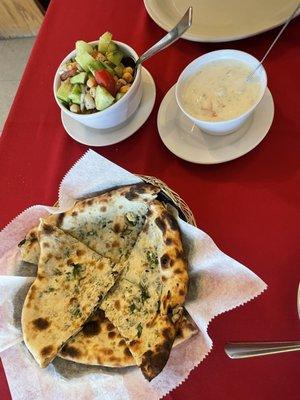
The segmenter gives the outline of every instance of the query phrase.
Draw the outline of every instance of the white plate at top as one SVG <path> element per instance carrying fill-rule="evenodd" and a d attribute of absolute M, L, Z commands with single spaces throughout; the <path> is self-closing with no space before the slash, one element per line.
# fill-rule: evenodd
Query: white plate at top
<path fill-rule="evenodd" d="M 142 78 L 143 92 L 141 102 L 137 110 L 129 120 L 122 124 L 116 127 L 108 129 L 95 129 L 82 124 L 70 117 L 65 113 L 61 112 L 61 119 L 65 130 L 75 141 L 90 146 L 106 146 L 118 143 L 124 140 L 136 132 L 145 122 L 148 118 L 153 108 L 155 102 L 156 92 L 155 83 L 149 71 L 142 67 Z"/>
<path fill-rule="evenodd" d="M 242 156 L 256 147 L 263 139 L 267 134 L 271 126 L 274 115 L 274 105 L 271 93 L 267 88 L 264 96 L 253 114 L 239 130 L 233 133 L 223 136 L 210 135 L 203 132 L 187 117 L 182 112 L 177 104 L 175 96 L 175 84 L 168 92 L 164 98 L 160 106 L 157 119 L 158 130 L 161 138 L 166 147 L 175 155 L 187 161 L 202 164 L 216 164 L 232 160 Z"/>
<path fill-rule="evenodd" d="M 164 30 L 169 31 L 173 28 L 184 14 L 189 6 L 193 6 L 193 23 L 191 27 L 183 36 L 183 38 L 194 41 L 207 42 L 218 42 L 229 41 L 246 38 L 271 29 L 283 23 L 289 16 L 297 6 L 298 0 L 144 0 L 145 7 L 151 18 Z"/>

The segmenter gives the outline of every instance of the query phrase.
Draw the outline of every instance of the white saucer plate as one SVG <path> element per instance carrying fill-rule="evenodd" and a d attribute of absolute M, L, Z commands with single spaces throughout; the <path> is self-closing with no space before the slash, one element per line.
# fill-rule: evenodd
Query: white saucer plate
<path fill-rule="evenodd" d="M 143 93 L 141 102 L 138 109 L 130 119 L 117 127 L 109 129 L 96 129 L 88 127 L 70 117 L 61 111 L 61 119 L 65 130 L 75 141 L 90 146 L 106 146 L 118 143 L 126 139 L 135 133 L 145 122 L 148 118 L 153 108 L 155 102 L 156 92 L 155 83 L 149 71 L 142 67 L 142 77 Z"/>
<path fill-rule="evenodd" d="M 184 14 L 189 6 L 193 6 L 193 24 L 182 37 L 188 40 L 203 42 L 220 42 L 229 41 L 246 38 L 271 29 L 283 23 L 297 6 L 298 0 L 202 0 L 144 0 L 145 7 L 151 18 L 164 30 L 169 31 L 173 28 Z"/>
<path fill-rule="evenodd" d="M 253 114 L 239 130 L 233 133 L 223 136 L 216 136 L 207 134 L 202 131 L 188 118 L 184 115 L 177 104 L 175 96 L 175 84 L 165 96 L 160 106 L 157 119 L 158 130 L 161 138 L 166 147 L 175 155 L 187 161 L 200 164 L 216 164 L 232 160 L 242 156 L 256 147 L 263 139 L 267 134 L 271 126 L 274 115 L 274 105 L 272 96 L 270 91 L 267 87 L 265 94 Z"/>

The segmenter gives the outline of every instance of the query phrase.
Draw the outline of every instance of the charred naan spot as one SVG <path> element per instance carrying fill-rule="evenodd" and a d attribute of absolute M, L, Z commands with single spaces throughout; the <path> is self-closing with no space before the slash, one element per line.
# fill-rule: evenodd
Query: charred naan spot
<path fill-rule="evenodd" d="M 190 331 L 194 331 L 198 329 L 194 326 L 194 325 L 189 322 L 188 322 L 186 326 L 187 326 L 187 327 Z"/>
<path fill-rule="evenodd" d="M 165 233 L 166 229 L 166 224 L 164 220 L 159 217 L 158 216 L 155 220 L 155 222 L 158 227 L 162 232 L 163 233 Z"/>
<path fill-rule="evenodd" d="M 179 295 L 182 296 L 186 295 L 185 294 L 185 291 L 182 289 L 179 290 Z"/>
<path fill-rule="evenodd" d="M 69 290 L 70 286 L 69 284 L 64 284 L 63 287 L 65 291 Z"/>
<path fill-rule="evenodd" d="M 145 223 L 143 230 L 143 232 L 147 233 L 149 230 L 149 223 L 147 223 L 149 222 Z"/>
<path fill-rule="evenodd" d="M 157 346 L 155 353 L 150 350 L 144 353 L 142 359 L 141 368 L 142 372 L 146 379 L 150 381 L 161 372 L 166 363 L 168 359 L 172 344 L 172 341 L 168 342 L 167 341 L 161 346 Z"/>
<path fill-rule="evenodd" d="M 113 331 L 108 333 L 108 337 L 111 339 L 114 339 L 116 335 L 116 332 Z"/>
<path fill-rule="evenodd" d="M 64 217 L 65 217 L 65 213 L 64 212 L 59 214 L 58 213 L 57 220 L 57 226 L 60 227 L 62 225 Z"/>
<path fill-rule="evenodd" d="M 131 348 L 132 347 L 135 347 L 139 342 L 136 340 L 132 340 L 130 343 Z"/>
<path fill-rule="evenodd" d="M 114 305 L 117 311 L 118 310 L 119 311 L 121 307 L 120 305 L 120 301 L 118 300 L 116 300 L 114 304 Z"/>
<path fill-rule="evenodd" d="M 44 276 L 42 274 L 38 274 L 37 277 L 38 280 L 40 280 L 44 279 Z"/>
<path fill-rule="evenodd" d="M 32 240 L 36 239 L 37 241 L 37 236 L 35 231 L 32 231 L 32 233 L 31 231 L 29 235 L 30 239 L 31 240 Z"/>
<path fill-rule="evenodd" d="M 173 240 L 172 239 L 168 237 L 168 239 L 167 237 L 165 241 L 166 245 L 168 245 L 168 246 L 173 244 Z"/>
<path fill-rule="evenodd" d="M 169 227 L 170 225 L 171 230 L 175 231 L 179 231 L 179 228 L 176 220 L 170 213 L 166 212 L 164 212 L 164 218 L 168 221 Z"/>
<path fill-rule="evenodd" d="M 110 243 L 107 242 L 105 245 L 106 248 L 110 248 L 111 247 Z"/>
<path fill-rule="evenodd" d="M 114 248 L 119 247 L 119 243 L 116 239 L 114 242 L 113 240 L 112 247 Z"/>
<path fill-rule="evenodd" d="M 49 248 L 50 246 L 50 244 L 46 242 L 43 242 L 42 245 L 44 248 Z"/>
<path fill-rule="evenodd" d="M 61 351 L 62 355 L 66 356 L 70 356 L 72 358 L 78 358 L 82 355 L 81 354 L 80 350 L 76 348 L 73 346 L 66 344 L 62 349 Z"/>
<path fill-rule="evenodd" d="M 167 277 L 163 275 L 161 278 L 163 283 L 164 282 L 167 280 Z"/>
<path fill-rule="evenodd" d="M 148 217 L 152 216 L 153 212 L 151 209 L 148 209 L 146 216 Z"/>
<path fill-rule="evenodd" d="M 177 337 L 180 337 L 178 338 L 183 337 L 183 332 L 181 328 L 178 328 L 177 333 Z"/>
<path fill-rule="evenodd" d="M 160 260 L 161 264 L 161 266 L 163 269 L 168 268 L 170 260 L 170 258 L 168 254 L 166 252 L 161 258 Z"/>
<path fill-rule="evenodd" d="M 115 223 L 113 227 L 114 232 L 116 233 L 120 233 L 121 229 L 121 227 L 119 223 Z"/>
<path fill-rule="evenodd" d="M 43 232 L 48 235 L 49 234 L 53 233 L 54 232 L 54 228 L 50 225 L 44 223 L 43 228 Z"/>
<path fill-rule="evenodd" d="M 119 346 L 125 346 L 126 344 L 125 340 L 123 339 L 119 341 Z"/>
<path fill-rule="evenodd" d="M 142 184 L 141 186 L 137 185 L 136 186 L 135 191 L 136 189 L 136 192 L 140 194 L 144 194 L 146 191 L 145 186 Z"/>
<path fill-rule="evenodd" d="M 100 323 L 104 321 L 106 319 L 105 312 L 103 310 L 99 309 L 98 309 L 95 314 L 95 315 L 98 319 L 98 320 Z"/>
<path fill-rule="evenodd" d="M 103 352 L 105 355 L 112 355 L 113 354 L 113 350 L 111 349 L 104 349 Z"/>
<path fill-rule="evenodd" d="M 176 258 L 179 259 L 184 259 L 184 255 L 183 251 L 178 249 L 177 247 L 176 249 Z"/>
<path fill-rule="evenodd" d="M 79 257 L 84 255 L 85 254 L 85 250 L 79 249 L 77 250 L 76 251 L 76 255 Z"/>
<path fill-rule="evenodd" d="M 73 211 L 71 214 L 71 216 L 75 217 L 79 214 L 78 213 L 77 211 Z"/>
<path fill-rule="evenodd" d="M 41 330 L 43 330 L 47 329 L 50 325 L 49 321 L 45 320 L 47 319 L 42 318 L 38 318 L 34 320 L 33 319 L 32 323 L 36 329 Z"/>
<path fill-rule="evenodd" d="M 114 330 L 115 327 L 114 326 L 112 323 L 108 323 L 106 329 L 107 327 L 107 331 L 110 331 Z"/>
<path fill-rule="evenodd" d="M 163 337 L 167 340 L 171 340 L 172 336 L 172 332 L 171 332 L 170 328 L 164 328 L 162 332 Z"/>
<path fill-rule="evenodd" d="M 125 193 L 125 198 L 130 201 L 131 201 L 139 197 L 139 196 L 134 189 L 134 188 L 131 187 L 129 191 Z"/>
<path fill-rule="evenodd" d="M 83 327 L 82 331 L 84 336 L 90 337 L 95 336 L 99 334 L 101 330 L 100 325 L 98 321 L 89 321 L 84 324 Z"/>
<path fill-rule="evenodd" d="M 75 297 L 73 297 L 69 300 L 69 304 L 72 305 L 77 305 L 78 301 L 79 300 Z"/>
<path fill-rule="evenodd" d="M 25 238 L 18 243 L 18 247 L 21 247 L 24 243 L 25 245 L 26 239 L 26 238 Z"/>
<path fill-rule="evenodd" d="M 127 357 L 131 357 L 131 353 L 128 347 L 127 346 L 124 350 L 124 355 Z"/>
<path fill-rule="evenodd" d="M 174 260 L 172 258 L 170 261 L 170 266 L 171 268 L 174 264 Z"/>
<path fill-rule="evenodd" d="M 103 262 L 98 262 L 97 264 L 97 268 L 100 270 L 101 270 L 105 267 L 104 266 Z"/>
<path fill-rule="evenodd" d="M 98 364 L 102 365 L 100 364 L 102 364 L 102 359 L 98 356 L 97 355 L 97 360 Z"/>
<path fill-rule="evenodd" d="M 93 204 L 93 199 L 90 199 L 86 201 L 86 203 L 89 207 L 90 206 Z"/>
<path fill-rule="evenodd" d="M 174 271 L 175 274 L 181 274 L 182 273 L 182 269 L 178 268 L 177 267 Z"/>
<path fill-rule="evenodd" d="M 44 347 L 41 351 L 41 355 L 44 357 L 49 356 L 52 352 L 54 349 L 52 345 L 51 345 Z"/>
<path fill-rule="evenodd" d="M 63 258 L 61 256 L 57 255 L 56 254 L 55 258 L 58 262 L 59 261 Z"/>
<path fill-rule="evenodd" d="M 107 211 L 107 207 L 105 206 L 101 206 L 100 209 L 101 212 L 106 212 Z"/>

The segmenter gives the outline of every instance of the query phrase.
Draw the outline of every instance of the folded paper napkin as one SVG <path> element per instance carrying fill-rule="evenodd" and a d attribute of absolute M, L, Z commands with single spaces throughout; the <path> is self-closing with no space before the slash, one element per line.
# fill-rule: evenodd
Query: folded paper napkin
<path fill-rule="evenodd" d="M 94 152 L 89 150 L 69 171 L 62 181 L 59 190 L 59 207 L 33 206 L 18 216 L 0 232 L 0 308 L 1 312 L 0 329 L 0 352 L 13 400 L 26 400 L 40 398 L 51 400 L 75 398 L 79 400 L 102 399 L 124 400 L 141 399 L 147 393 L 147 400 L 157 400 L 182 383 L 193 369 L 205 358 L 212 348 L 212 341 L 207 332 L 209 322 L 217 315 L 241 305 L 257 296 L 266 289 L 265 283 L 250 270 L 220 251 L 209 236 L 199 229 L 179 219 L 179 223 L 189 264 L 190 286 L 187 300 L 185 306 L 189 313 L 200 329 L 200 333 L 172 350 L 169 360 L 162 373 L 149 383 L 136 367 L 117 369 L 81 365 L 63 360 L 57 359 L 45 369 L 39 368 L 22 342 L 20 319 L 23 302 L 34 275 L 32 268 L 20 267 L 20 255 L 17 245 L 24 237 L 30 228 L 36 225 L 41 217 L 66 210 L 71 207 L 76 199 L 98 191 L 121 185 L 139 183 L 140 179 L 132 174 Z"/>

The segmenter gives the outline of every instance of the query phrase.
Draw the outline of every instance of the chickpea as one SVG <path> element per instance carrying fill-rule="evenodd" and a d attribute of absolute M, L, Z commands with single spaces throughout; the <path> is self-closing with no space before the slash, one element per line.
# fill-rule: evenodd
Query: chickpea
<path fill-rule="evenodd" d="M 86 83 L 89 88 L 93 87 L 97 85 L 97 83 L 94 77 L 92 77 L 88 79 L 87 82 L 88 83 Z"/>
<path fill-rule="evenodd" d="M 76 104 L 72 104 L 70 107 L 70 111 L 75 113 L 79 113 L 80 109 L 79 105 Z"/>
<path fill-rule="evenodd" d="M 123 79 L 127 82 L 129 83 L 133 81 L 133 77 L 129 72 L 125 72 L 122 77 L 122 79 Z"/>
<path fill-rule="evenodd" d="M 123 71 L 123 73 L 131 73 L 129 74 L 133 75 L 133 68 L 131 67 L 125 67 Z"/>
<path fill-rule="evenodd" d="M 118 79 L 116 83 L 116 87 L 118 91 L 122 86 L 123 86 L 127 84 L 127 82 L 123 79 Z"/>
<path fill-rule="evenodd" d="M 122 86 L 119 91 L 121 93 L 127 93 L 130 88 L 131 85 L 129 84 Z"/>

